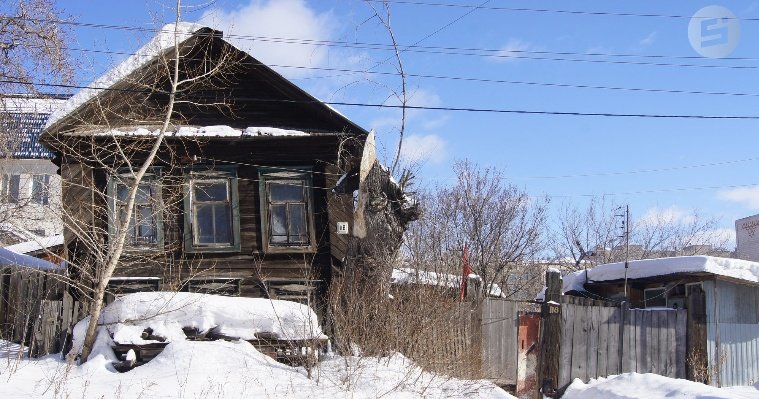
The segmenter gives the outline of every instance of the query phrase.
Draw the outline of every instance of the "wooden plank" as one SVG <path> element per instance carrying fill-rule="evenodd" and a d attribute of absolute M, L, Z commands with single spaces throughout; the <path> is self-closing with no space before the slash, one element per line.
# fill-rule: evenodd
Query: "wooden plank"
<path fill-rule="evenodd" d="M 675 326 L 675 378 L 683 379 L 686 378 L 687 372 L 686 358 L 687 340 L 687 310 L 678 310 Z"/>
<path fill-rule="evenodd" d="M 584 381 L 587 381 L 587 351 L 588 353 L 587 339 L 589 319 L 588 308 L 584 306 L 578 306 L 576 309 L 574 332 L 572 344 L 572 366 L 570 379 L 579 378 Z"/>
<path fill-rule="evenodd" d="M 606 307 L 599 307 L 599 322 L 598 335 L 597 376 L 608 376 L 609 374 L 608 370 L 609 368 L 608 364 L 610 355 L 609 348 L 609 331 L 612 327 L 610 324 L 614 308 Z M 615 329 L 618 326 L 614 326 Z"/>
<path fill-rule="evenodd" d="M 598 339 L 600 319 L 600 306 L 592 306 L 587 308 L 589 312 L 587 331 L 587 372 L 587 379 L 598 377 Z"/>
<path fill-rule="evenodd" d="M 562 305 L 561 321 L 562 335 L 560 347 L 559 364 L 559 375 L 558 384 L 560 387 L 565 386 L 571 383 L 572 348 L 575 313 L 575 305 L 572 305 L 567 302 Z"/>
<path fill-rule="evenodd" d="M 657 373 L 665 376 L 669 376 L 667 362 L 669 349 L 668 332 L 668 319 L 670 315 L 674 315 L 674 311 L 659 311 L 655 312 L 657 319 L 657 330 L 654 335 L 658 335 L 657 340 L 657 344 L 655 349 L 658 356 L 656 357 Z"/>
<path fill-rule="evenodd" d="M 620 348 L 622 344 L 620 335 L 621 309 L 617 307 L 607 307 L 608 315 L 607 343 L 606 370 L 607 375 L 612 375 L 619 374 L 620 356 Z"/>

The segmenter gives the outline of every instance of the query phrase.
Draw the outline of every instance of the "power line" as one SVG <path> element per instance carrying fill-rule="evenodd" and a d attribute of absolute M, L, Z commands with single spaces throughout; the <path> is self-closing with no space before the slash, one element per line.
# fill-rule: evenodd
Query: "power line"
<path fill-rule="evenodd" d="M 235 100 L 257 102 L 305 104 L 324 104 L 338 106 L 393 109 L 402 109 L 461 112 L 508 114 L 531 115 L 573 116 L 596 117 L 650 118 L 659 119 L 691 119 L 714 120 L 759 120 L 759 116 L 745 115 L 711 115 L 689 114 L 658 114 L 636 113 L 590 112 L 510 109 L 463 107 L 429 106 L 400 105 L 376 103 L 345 102 L 333 101 L 272 99 L 236 96 Z M 40 83 L 31 83 L 38 86 L 100 90 L 107 91 L 112 91 L 146 93 L 150 90 L 119 89 L 108 87 L 98 87 L 64 84 Z M 28 82 L 4 80 L 0 80 L 0 83 L 19 84 L 25 84 Z"/>
<path fill-rule="evenodd" d="M 426 74 L 405 73 L 405 75 L 412 78 L 460 81 L 470 82 L 504 84 L 536 86 L 567 88 L 592 89 L 618 91 L 644 92 L 655 93 L 684 94 L 705 95 L 732 96 L 759 97 L 759 93 L 743 92 L 690 90 L 655 88 L 593 85 L 548 82 L 526 81 L 484 78 L 461 76 Z M 266 64 L 259 62 L 239 62 L 240 65 L 255 66 L 263 66 L 292 69 L 343 73 L 348 74 L 365 74 L 385 76 L 395 76 L 398 72 L 384 71 L 377 71 L 322 67 L 275 64 Z M 136 53 L 116 51 L 68 47 L 63 47 L 64 50 L 126 56 L 136 55 Z M 186 60 L 199 60 L 187 56 Z M 316 78 L 325 78 L 321 76 Z"/>
<path fill-rule="evenodd" d="M 610 172 L 586 173 L 567 175 L 545 176 L 508 176 L 513 179 L 558 179 L 584 177 L 592 177 L 613 176 L 639 174 L 663 172 L 699 168 L 716 166 L 720 166 L 755 161 L 759 160 L 759 157 L 754 157 L 737 160 L 691 165 L 663 168 L 628 171 Z"/>
<path fill-rule="evenodd" d="M 409 0 L 366 0 L 370 2 L 386 2 L 392 4 L 412 5 L 417 6 L 437 7 L 458 8 L 470 8 L 477 7 L 485 10 L 542 13 L 549 13 L 575 15 L 596 16 L 631 17 L 657 18 L 680 19 L 691 19 L 693 15 L 664 14 L 648 13 L 638 13 L 595 11 L 572 10 L 564 9 L 552 9 L 496 6 L 479 6 L 472 4 L 433 2 Z M 759 18 L 735 18 L 742 21 L 759 21 Z"/>
<path fill-rule="evenodd" d="M 422 46 L 417 43 L 410 45 L 398 45 L 399 51 L 424 54 L 469 56 L 502 59 L 524 59 L 528 60 L 593 63 L 646 66 L 722 69 L 759 69 L 757 65 L 710 64 L 658 62 L 630 61 L 626 59 L 635 58 L 689 60 L 702 60 L 704 57 L 679 55 L 606 53 L 596 52 L 547 51 L 527 50 L 512 50 L 480 48 L 433 46 Z M 394 51 L 392 44 L 361 42 L 320 40 L 302 38 L 291 38 L 247 35 L 225 34 L 224 38 L 298 45 L 321 46 L 383 51 Z M 171 32 L 158 29 L 119 25 L 113 25 L 66 21 L 54 20 L 38 20 L 49 22 L 83 27 L 146 32 L 152 33 L 163 32 Z M 757 58 L 728 57 L 721 60 L 744 61 L 759 61 Z M 580 57 L 596 57 L 621 58 L 625 60 L 571 58 L 567 56 Z M 199 37 L 205 35 L 201 33 L 195 34 Z"/>

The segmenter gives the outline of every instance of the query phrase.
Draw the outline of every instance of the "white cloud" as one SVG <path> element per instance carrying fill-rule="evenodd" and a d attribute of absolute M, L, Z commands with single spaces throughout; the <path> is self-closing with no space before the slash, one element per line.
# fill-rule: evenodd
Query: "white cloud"
<path fill-rule="evenodd" d="M 404 140 L 401 152 L 401 158 L 403 162 L 408 164 L 424 162 L 428 161 L 434 163 L 439 163 L 445 160 L 447 152 L 447 145 L 446 141 L 437 135 L 433 134 L 427 135 L 409 135 Z"/>
<path fill-rule="evenodd" d="M 672 206 L 665 208 L 656 207 L 650 208 L 637 221 L 643 225 L 650 226 L 662 224 L 670 224 L 687 223 L 693 221 L 693 212 L 686 210 L 676 206 Z"/>
<path fill-rule="evenodd" d="M 249 4 L 231 11 L 215 8 L 204 13 L 199 22 L 223 31 L 225 35 L 237 35 L 246 37 L 229 37 L 228 40 L 240 48 L 246 51 L 265 64 L 312 67 L 325 65 L 328 56 L 327 47 L 303 43 L 293 44 L 272 41 L 270 38 L 321 40 L 329 40 L 332 33 L 331 26 L 337 26 L 330 12 L 318 14 L 301 0 L 274 0 L 262 1 L 252 0 Z M 281 68 L 273 67 L 292 79 L 309 75 L 314 72 L 307 69 Z M 262 38 L 258 40 L 250 40 L 249 35 Z"/>
<path fill-rule="evenodd" d="M 532 48 L 532 45 L 519 39 L 511 38 L 496 54 L 495 59 L 499 61 L 505 62 L 512 61 L 519 58 L 522 52 L 526 51 Z"/>
<path fill-rule="evenodd" d="M 759 210 L 759 185 L 754 187 L 742 187 L 718 192 L 717 196 L 718 198 L 726 201 L 740 203 L 750 210 Z"/>
<path fill-rule="evenodd" d="M 657 33 L 656 31 L 649 33 L 646 37 L 640 40 L 638 44 L 643 47 L 647 47 L 651 45 L 656 41 Z"/>

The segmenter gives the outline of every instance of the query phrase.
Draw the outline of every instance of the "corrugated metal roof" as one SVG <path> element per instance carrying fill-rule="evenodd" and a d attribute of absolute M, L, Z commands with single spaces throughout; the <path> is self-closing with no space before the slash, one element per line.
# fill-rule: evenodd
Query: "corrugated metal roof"
<path fill-rule="evenodd" d="M 49 113 L 27 112 L 9 112 L 0 117 L 0 130 L 8 132 L 9 143 L 7 149 L 0 150 L 0 152 L 9 151 L 11 154 L 2 154 L 3 156 L 9 155 L 13 158 L 20 159 L 50 159 L 54 156 L 50 149 L 39 143 L 39 137 L 50 115 Z"/>

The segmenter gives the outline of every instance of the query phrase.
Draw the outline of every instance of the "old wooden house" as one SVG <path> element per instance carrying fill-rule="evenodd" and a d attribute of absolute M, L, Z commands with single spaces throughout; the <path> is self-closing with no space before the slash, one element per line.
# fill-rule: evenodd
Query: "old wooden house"
<path fill-rule="evenodd" d="M 159 147 L 157 159 L 139 186 L 136 203 L 129 226 L 125 252 L 109 285 L 110 294 L 149 290 L 174 290 L 309 301 L 325 288 L 335 270 L 340 270 L 347 251 L 354 210 L 353 193 L 337 194 L 332 190 L 342 175 L 360 162 L 367 131 L 224 39 L 222 32 L 194 24 L 167 25 L 148 45 L 73 97 L 49 120 L 42 138 L 55 151 L 63 182 L 63 200 L 66 217 L 64 235 L 71 277 L 86 289 L 74 287 L 71 292 L 81 294 L 99 278 L 90 265 L 105 253 L 124 217 L 124 198 L 137 166 L 148 154 L 168 109 L 171 73 L 176 64 L 185 86 L 179 86 L 164 144 Z"/>
<path fill-rule="evenodd" d="M 702 256 L 683 256 L 677 257 L 630 261 L 626 270 L 624 263 L 606 264 L 565 276 L 563 289 L 565 293 L 587 298 L 629 302 L 630 308 L 659 309 L 666 308 L 681 309 L 695 306 L 699 308 L 695 313 L 690 308 L 688 326 L 689 348 L 702 349 L 701 353 L 691 353 L 688 362 L 697 362 L 699 356 L 704 355 L 705 371 L 710 374 L 709 383 L 724 386 L 754 384 L 759 378 L 759 263 L 736 259 Z"/>

